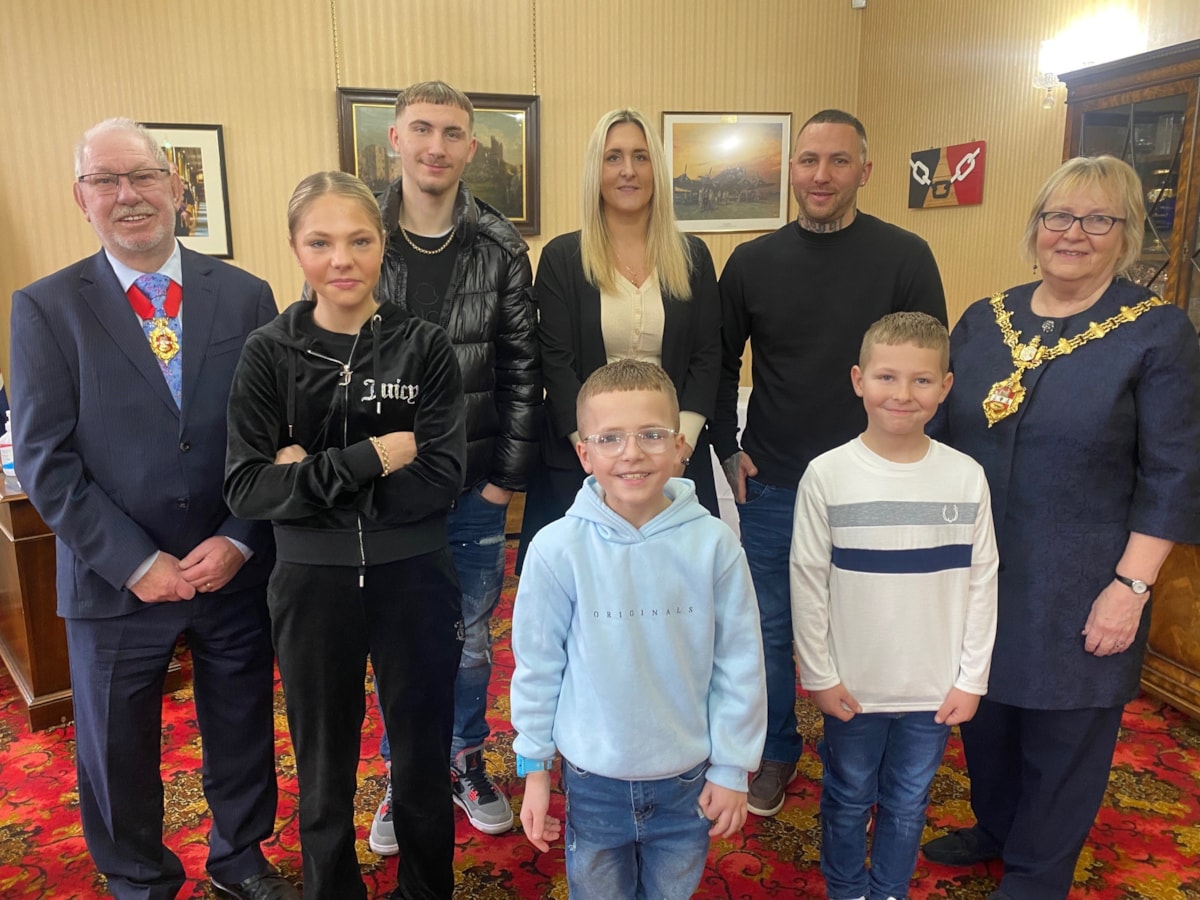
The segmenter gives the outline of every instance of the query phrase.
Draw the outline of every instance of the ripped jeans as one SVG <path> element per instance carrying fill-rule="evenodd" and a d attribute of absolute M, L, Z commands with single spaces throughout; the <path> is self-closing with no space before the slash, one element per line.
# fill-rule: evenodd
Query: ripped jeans
<path fill-rule="evenodd" d="M 824 737 L 818 746 L 824 769 L 820 808 L 822 824 L 821 865 L 829 898 L 905 898 L 913 872 L 926 820 L 930 786 L 945 749 L 951 727 L 934 722 L 934 711 L 898 713 L 859 713 L 846 722 L 824 715 Z M 870 869 L 866 867 L 868 823 L 873 809 L 875 813 Z"/>
<path fill-rule="evenodd" d="M 486 716 L 492 659 L 490 621 L 501 592 L 505 558 L 505 525 L 508 507 L 491 503 L 482 497 L 481 490 L 486 482 L 481 482 L 460 495 L 448 518 L 449 546 L 462 590 L 462 613 L 465 640 L 455 686 L 454 726 L 450 754 L 450 763 L 462 750 L 481 746 L 490 734 Z M 380 746 L 380 755 L 390 761 L 390 745 L 385 731 Z"/>

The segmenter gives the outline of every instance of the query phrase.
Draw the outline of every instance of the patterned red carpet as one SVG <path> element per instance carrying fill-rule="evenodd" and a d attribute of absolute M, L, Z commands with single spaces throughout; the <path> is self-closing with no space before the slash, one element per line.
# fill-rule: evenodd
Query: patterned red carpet
<path fill-rule="evenodd" d="M 1200 727 L 1176 712 L 1143 697 L 1127 709 L 1108 796 L 1076 872 L 1074 896 L 1096 898 L 1156 898 L 1178 900 L 1200 897 Z M 31 735 L 25 725 L 10 677 L 0 670 L 0 898 L 47 898 L 79 900 L 108 896 L 86 853 L 78 821 L 71 726 Z M 820 771 L 813 749 L 820 733 L 820 718 L 803 698 L 797 704 L 807 749 L 783 813 L 770 821 L 751 816 L 742 836 L 714 843 L 697 897 L 742 900 L 825 896 L 817 865 L 820 831 L 817 815 Z M 457 813 L 457 899 L 500 900 L 513 897 L 567 900 L 561 847 L 546 855 L 535 852 L 517 829 L 497 838 L 479 834 Z M 192 877 L 180 898 L 214 897 L 203 872 L 207 815 L 199 778 L 200 743 L 194 720 L 189 687 L 164 698 L 163 773 L 167 794 L 167 843 L 179 854 Z M 383 787 L 383 766 L 375 755 L 379 733 L 378 711 L 370 704 L 364 731 L 358 809 L 359 857 L 371 897 L 385 897 L 394 885 L 395 860 L 379 858 L 367 848 L 366 835 Z M 493 681 L 493 737 L 487 752 L 491 768 L 519 808 L 520 782 L 515 776 L 508 719 L 508 682 L 513 667 L 507 636 L 514 583 L 511 578 L 494 625 L 497 664 Z M 280 794 L 278 834 L 265 851 L 286 875 L 298 880 L 300 866 L 294 768 L 281 694 L 276 697 Z M 953 739 L 934 786 L 927 837 L 969 820 L 969 785 L 962 767 L 961 745 Z M 984 898 L 994 887 L 998 866 L 959 872 L 920 860 L 910 896 L 914 898 Z"/>

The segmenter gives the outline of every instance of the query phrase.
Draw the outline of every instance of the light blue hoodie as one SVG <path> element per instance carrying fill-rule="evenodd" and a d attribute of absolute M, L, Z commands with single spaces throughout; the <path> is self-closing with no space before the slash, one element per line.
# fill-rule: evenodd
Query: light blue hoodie
<path fill-rule="evenodd" d="M 558 751 L 575 766 L 606 777 L 625 780 L 655 780 L 676 776 L 709 759 L 708 781 L 733 790 L 747 791 L 747 773 L 758 768 L 766 734 L 766 692 L 757 604 L 745 555 L 732 531 L 697 502 L 691 481 L 671 478 L 664 490 L 672 504 L 639 530 L 605 505 L 594 476 L 588 478 L 564 518 L 545 527 L 530 544 L 514 607 L 512 641 L 516 665 L 511 684 L 511 721 L 518 732 L 513 750 L 529 759 L 550 759 Z"/>

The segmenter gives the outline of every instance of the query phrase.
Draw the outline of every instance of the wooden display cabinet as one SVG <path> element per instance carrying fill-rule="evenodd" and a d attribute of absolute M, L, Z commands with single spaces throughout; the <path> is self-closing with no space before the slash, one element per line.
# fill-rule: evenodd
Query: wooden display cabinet
<path fill-rule="evenodd" d="M 1200 328 L 1200 252 L 1196 246 L 1200 213 L 1200 148 L 1197 143 L 1200 118 L 1200 40 L 1062 75 L 1068 89 L 1068 112 L 1064 156 L 1111 154 L 1129 161 L 1141 177 L 1147 205 L 1146 234 L 1141 255 L 1130 274 L 1135 280 L 1187 311 L 1194 325 Z M 1162 569 L 1154 590 L 1149 641 L 1142 676 L 1145 691 L 1200 719 L 1200 546 L 1177 546 Z"/>

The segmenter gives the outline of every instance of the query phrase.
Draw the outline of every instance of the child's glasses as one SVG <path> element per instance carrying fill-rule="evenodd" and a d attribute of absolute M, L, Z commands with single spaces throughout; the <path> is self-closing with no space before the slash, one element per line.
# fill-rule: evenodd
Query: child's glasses
<path fill-rule="evenodd" d="M 633 432 L 611 431 L 585 436 L 582 440 L 591 444 L 598 455 L 609 458 L 619 456 L 624 450 L 629 437 L 634 437 L 639 448 L 645 453 L 656 455 L 664 453 L 670 448 L 677 433 L 675 429 L 655 428 Z"/>

